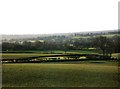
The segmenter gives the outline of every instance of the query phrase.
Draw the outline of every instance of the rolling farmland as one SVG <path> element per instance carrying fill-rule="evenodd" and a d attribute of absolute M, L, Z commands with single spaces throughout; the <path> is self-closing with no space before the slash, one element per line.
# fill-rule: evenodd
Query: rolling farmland
<path fill-rule="evenodd" d="M 67 87 L 117 87 L 118 83 L 117 79 L 118 77 L 118 73 L 117 62 L 110 62 L 106 61 L 100 62 L 101 61 L 95 62 L 95 61 L 93 62 L 77 62 L 71 63 L 73 62 L 59 63 L 43 63 L 31 64 L 33 63 L 28 64 L 22 63 L 24 64 L 3 64 L 3 87 L 62 87 L 60 86 Z"/>

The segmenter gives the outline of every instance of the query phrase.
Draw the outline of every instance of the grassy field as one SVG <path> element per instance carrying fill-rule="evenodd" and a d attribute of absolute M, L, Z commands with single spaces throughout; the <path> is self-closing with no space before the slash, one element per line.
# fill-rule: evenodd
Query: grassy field
<path fill-rule="evenodd" d="M 14 58 L 12 59 L 21 58 L 28 57 L 39 56 L 43 56 L 52 55 L 61 54 L 65 54 L 65 52 L 63 51 L 58 50 L 54 51 L 51 51 L 54 53 L 47 52 L 49 53 L 43 52 L 45 51 L 41 52 L 43 51 L 40 52 L 36 51 L 38 52 L 30 53 L 2 53 L 2 58 L 5 59 L 9 59 Z M 72 50 L 70 51 L 68 51 L 67 54 L 76 54 L 74 53 L 81 54 L 96 54 L 96 52 L 88 51 Z"/>
<path fill-rule="evenodd" d="M 2 59 L 9 59 L 13 58 L 11 59 L 21 58 L 30 57 L 39 56 L 43 56 L 52 55 L 56 55 L 54 54 L 47 54 L 35 53 L 3 53 L 2 55 Z"/>
<path fill-rule="evenodd" d="M 120 59 L 120 53 L 114 53 L 113 52 L 112 57 Z"/>
<path fill-rule="evenodd" d="M 26 63 L 20 64 L 3 64 L 3 87 L 117 87 L 118 83 L 117 79 L 118 75 L 117 72 L 118 74 L 117 62 L 103 61 L 91 61 L 83 62 L 79 61 L 77 62 L 73 62 L 55 63 L 38 63 L 34 64 L 30 63 L 24 64 Z"/>
<path fill-rule="evenodd" d="M 107 35 L 102 35 L 103 36 L 105 36 L 109 38 L 113 37 L 114 36 L 120 36 L 120 34 L 105 34 Z M 78 38 L 76 39 L 81 38 L 90 38 L 91 36 L 73 36 L 73 38 Z M 101 35 L 96 35 L 97 36 L 92 36 L 94 37 L 101 36 Z"/>
<path fill-rule="evenodd" d="M 58 55 L 56 54 L 47 54 L 43 53 L 45 54 L 41 53 L 4 53 L 0 54 L 1 56 L 2 54 L 2 59 L 9 59 L 14 58 L 12 59 L 21 58 L 30 57 L 37 56 L 41 56 L 54 55 Z M 67 53 L 71 54 L 75 54 L 74 53 L 80 54 L 78 53 L 85 54 L 89 54 L 89 52 L 87 51 L 81 52 L 77 51 L 77 52 L 72 51 Z M 112 57 L 116 58 L 120 58 L 120 53 L 116 53 L 112 54 Z M 91 52 L 91 54 L 96 54 L 98 53 Z M 59 53 L 58 52 L 58 54 L 59 54 Z"/>
<path fill-rule="evenodd" d="M 62 54 L 66 52 L 62 50 L 34 50 L 36 51 L 32 50 L 27 50 L 29 51 L 1 51 L 4 53 L 39 53 L 44 54 L 57 53 L 61 53 Z M 85 50 L 84 49 L 82 50 L 70 50 L 68 51 L 67 49 L 67 53 L 74 53 L 72 52 L 77 53 L 87 53 L 85 52 L 90 53 L 97 53 L 93 50 L 87 50 L 89 49 Z"/>

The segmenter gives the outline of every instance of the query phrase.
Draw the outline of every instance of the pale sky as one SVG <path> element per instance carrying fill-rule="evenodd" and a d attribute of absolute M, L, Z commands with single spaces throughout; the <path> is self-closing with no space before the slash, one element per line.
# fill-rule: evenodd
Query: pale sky
<path fill-rule="evenodd" d="M 39 34 L 58 33 L 78 32 L 91 31 L 112 30 L 119 28 L 118 27 L 118 1 L 120 0 L 0 0 L 0 34 Z"/>

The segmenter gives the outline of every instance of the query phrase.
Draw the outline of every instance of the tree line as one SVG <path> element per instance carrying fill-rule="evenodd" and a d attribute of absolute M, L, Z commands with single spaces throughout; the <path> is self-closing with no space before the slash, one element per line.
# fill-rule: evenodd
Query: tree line
<path fill-rule="evenodd" d="M 57 39 L 56 38 L 49 40 L 44 40 L 44 42 L 41 42 L 37 40 L 34 42 L 23 41 L 23 43 L 22 44 L 16 41 L 15 43 L 6 42 L 2 42 L 2 51 L 19 51 L 34 50 L 65 50 L 63 51 L 72 50 L 79 50 L 91 48 L 95 48 L 100 51 L 101 51 L 103 55 L 111 55 L 111 53 L 118 53 L 120 52 L 119 47 L 120 41 L 119 43 L 120 37 L 120 36 L 107 37 L 105 36 L 95 36 L 97 37 L 82 38 L 72 39 L 74 38 L 66 39 L 64 39 L 63 40 L 64 36 L 61 41 L 61 38 Z"/>

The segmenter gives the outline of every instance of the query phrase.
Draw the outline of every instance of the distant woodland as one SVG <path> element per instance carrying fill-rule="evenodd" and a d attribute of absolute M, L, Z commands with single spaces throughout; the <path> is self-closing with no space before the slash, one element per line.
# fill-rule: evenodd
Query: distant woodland
<path fill-rule="evenodd" d="M 7 41 L 3 41 L 2 44 L 2 51 L 18 51 L 35 50 L 61 50 L 65 51 L 72 50 L 91 50 L 89 49 L 97 50 L 101 52 L 102 52 L 103 55 L 107 55 L 113 53 L 119 53 L 120 51 L 119 47 L 120 43 L 119 41 L 120 39 L 120 35 L 119 37 L 118 33 L 114 32 L 115 33 L 103 34 L 95 34 L 91 33 L 82 35 L 77 33 L 78 34 L 70 35 L 60 35 L 62 36 L 57 35 L 42 37 L 33 38 L 30 40 L 15 40 L 11 39 L 15 42 Z"/>

